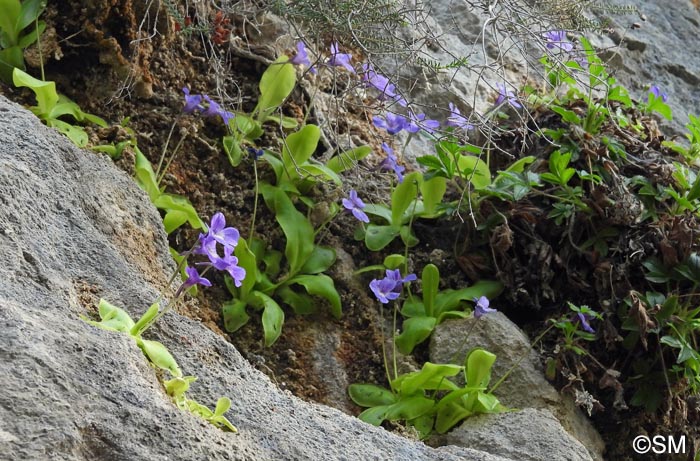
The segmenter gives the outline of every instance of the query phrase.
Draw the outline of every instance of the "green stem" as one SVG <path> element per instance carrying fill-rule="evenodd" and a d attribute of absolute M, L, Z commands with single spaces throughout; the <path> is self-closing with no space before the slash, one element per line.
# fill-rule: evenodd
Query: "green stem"
<path fill-rule="evenodd" d="M 155 172 L 157 178 L 160 177 L 161 169 L 165 156 L 166 152 L 177 122 L 177 120 L 173 122 L 165 142 L 159 161 L 158 165 Z M 159 183 L 159 181 L 156 182 Z"/>
<path fill-rule="evenodd" d="M 383 361 L 385 372 L 390 389 L 393 393 L 394 390 L 392 385 L 392 381 L 389 368 L 387 359 L 385 341 L 386 337 L 384 333 L 383 303 L 380 302 L 380 333 L 382 353 Z"/>
<path fill-rule="evenodd" d="M 168 312 L 174 308 L 179 303 L 183 296 L 182 296 L 186 290 L 181 290 L 178 296 L 169 302 L 164 309 L 159 312 L 141 331 L 144 332 L 154 324 L 162 317 Z M 210 270 L 212 266 L 209 266 L 204 269 L 200 275 L 203 276 Z"/>
<path fill-rule="evenodd" d="M 473 319 L 472 323 L 470 326 L 463 340 L 450 358 L 448 363 L 454 363 L 454 362 L 459 355 L 461 355 L 461 351 L 462 349 L 465 345 L 476 324 L 478 323 L 478 319 L 474 318 Z"/>
<path fill-rule="evenodd" d="M 42 81 L 45 81 L 45 73 L 43 59 L 43 53 L 41 43 L 41 38 L 39 32 L 39 25 L 38 14 L 35 20 L 35 26 L 37 33 L 37 47 L 39 55 L 40 64 L 41 76 Z"/>
<path fill-rule="evenodd" d="M 575 200 L 570 198 L 558 196 L 541 191 L 534 189 L 530 189 L 533 194 L 539 195 L 553 199 L 562 202 L 566 202 L 574 205 L 578 207 L 582 211 L 586 212 L 590 212 L 590 208 L 584 203 L 580 200 Z"/>
<path fill-rule="evenodd" d="M 164 291 L 168 289 L 179 274 L 183 266 L 187 261 L 187 257 L 192 253 L 199 243 L 198 241 L 186 252 L 182 255 L 184 256 L 178 264 L 176 269 L 171 276 L 163 290 L 162 289 L 153 304 L 159 304 L 164 297 Z M 185 290 L 180 291 L 176 297 L 166 305 L 166 307 L 161 311 L 150 321 L 149 321 L 141 331 L 143 333 L 149 328 L 167 312 L 171 309 L 174 305 L 181 297 Z M 211 267 L 207 267 L 201 274 L 203 276 Z"/>
<path fill-rule="evenodd" d="M 180 139 L 168 161 L 163 169 L 162 173 L 160 173 L 160 175 L 157 179 L 157 184 L 160 185 L 160 183 L 163 179 L 168 169 L 175 157 L 186 137 L 186 135 L 185 135 L 180 138 Z M 161 160 L 162 162 L 162 158 L 161 156 Z"/>
<path fill-rule="evenodd" d="M 506 372 L 493 386 L 488 392 L 492 394 L 519 365 L 522 361 L 530 352 L 536 343 L 540 341 L 555 325 L 553 322 L 549 327 L 542 332 L 530 345 L 527 350 Z"/>
<path fill-rule="evenodd" d="M 413 208 L 409 218 L 408 226 L 409 230 L 408 236 L 410 237 L 413 222 L 418 201 L 417 199 L 419 191 L 419 187 L 417 183 L 415 183 L 417 191 L 416 194 L 416 198 L 413 203 Z M 408 268 L 409 258 L 408 260 L 409 247 L 408 242 L 403 242 L 405 243 L 404 254 L 404 276 L 408 275 Z M 409 294 L 410 296 L 410 288 L 407 287 Z"/>
<path fill-rule="evenodd" d="M 249 234 L 248 243 L 249 248 L 252 245 L 252 241 L 254 237 L 255 229 L 255 225 L 258 206 L 259 192 L 259 182 L 257 166 L 257 159 L 254 158 L 253 161 L 254 172 L 255 182 L 255 188 L 254 207 L 251 220 L 251 225 Z"/>
<path fill-rule="evenodd" d="M 397 326 L 398 306 L 398 302 L 394 307 L 393 315 L 392 332 L 392 358 L 394 373 L 394 378 L 395 380 L 398 376 L 397 358 L 396 351 L 396 334 Z"/>

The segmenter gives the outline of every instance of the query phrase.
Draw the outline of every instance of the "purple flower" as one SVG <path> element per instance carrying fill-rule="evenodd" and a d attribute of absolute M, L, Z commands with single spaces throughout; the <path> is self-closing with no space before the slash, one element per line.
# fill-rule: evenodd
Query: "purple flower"
<path fill-rule="evenodd" d="M 225 250 L 228 247 L 233 248 L 237 245 L 240 236 L 238 230 L 232 227 L 226 227 L 225 218 L 223 214 L 218 211 L 212 218 L 206 234 L 199 233 L 199 245 L 192 253 L 207 256 L 212 264 L 220 258 L 217 248 L 217 243 L 223 244 Z"/>
<path fill-rule="evenodd" d="M 505 87 L 505 85 L 500 83 L 495 83 L 498 89 L 499 95 L 494 104 L 499 105 L 505 101 L 514 108 L 518 109 L 522 108 L 513 92 Z"/>
<path fill-rule="evenodd" d="M 474 311 L 474 318 L 479 319 L 483 316 L 490 313 L 497 312 L 496 309 L 489 308 L 490 303 L 487 297 L 482 296 L 479 298 L 474 298 L 474 301 L 476 304 Z"/>
<path fill-rule="evenodd" d="M 363 65 L 364 72 L 362 75 L 362 80 L 379 91 L 380 93 L 380 99 L 387 99 L 392 100 L 404 107 L 408 104 L 404 98 L 396 92 L 396 87 L 388 78 L 383 75 L 376 73 L 371 65 L 367 63 Z"/>
<path fill-rule="evenodd" d="M 580 56 L 580 55 L 573 58 L 573 61 L 577 63 L 584 70 L 588 68 L 588 60 L 586 56 Z"/>
<path fill-rule="evenodd" d="M 399 269 L 394 270 L 386 270 L 386 277 L 380 280 L 376 279 L 372 280 L 369 285 L 370 288 L 380 302 L 384 304 L 399 297 L 403 283 L 413 281 L 417 279 L 416 274 L 410 274 L 403 278 L 401 276 Z"/>
<path fill-rule="evenodd" d="M 582 327 L 585 331 L 591 333 L 595 333 L 595 330 L 590 326 L 589 321 L 593 317 L 588 314 L 578 312 L 574 318 L 574 320 L 578 320 Z"/>
<path fill-rule="evenodd" d="M 208 102 L 208 107 L 202 114 L 207 117 L 211 117 L 220 116 L 223 120 L 224 124 L 228 125 L 229 120 L 234 117 L 233 113 L 226 111 L 215 101 L 211 99 L 208 95 L 203 95 L 204 99 Z"/>
<path fill-rule="evenodd" d="M 372 291 L 379 301 L 384 304 L 388 303 L 391 300 L 397 299 L 399 297 L 399 293 L 393 291 L 395 286 L 394 282 L 385 278 L 380 280 L 374 279 L 370 282 L 369 286 Z"/>
<path fill-rule="evenodd" d="M 372 65 L 366 62 L 363 66 L 363 73 L 361 77 L 363 81 L 364 81 L 382 93 L 384 93 L 390 96 L 393 95 L 395 89 L 395 85 L 390 82 L 388 78 L 381 74 L 376 73 Z"/>
<path fill-rule="evenodd" d="M 197 247 L 193 252 L 195 254 L 204 255 L 208 257 L 210 261 L 214 258 L 218 258 L 217 241 L 208 233 L 206 234 L 200 233 L 199 238 L 199 243 Z"/>
<path fill-rule="evenodd" d="M 182 90 L 185 95 L 185 107 L 183 108 L 183 112 L 188 113 L 192 113 L 197 110 L 203 110 L 203 106 L 201 105 L 202 99 L 202 95 L 198 94 L 190 95 L 190 90 L 186 87 L 182 88 Z"/>
<path fill-rule="evenodd" d="M 231 246 L 224 246 L 224 256 L 213 258 L 211 262 L 211 265 L 218 270 L 226 270 L 233 279 L 236 287 L 240 287 L 246 275 L 246 270 L 238 266 L 238 258 L 232 255 L 234 248 Z"/>
<path fill-rule="evenodd" d="M 403 178 L 402 174 L 405 169 L 405 167 L 398 165 L 396 156 L 394 155 L 393 150 L 386 143 L 382 143 L 382 149 L 386 152 L 387 156 L 383 162 L 379 166 L 380 170 L 387 171 L 394 171 L 397 177 L 398 182 L 402 184 Z"/>
<path fill-rule="evenodd" d="M 308 57 L 308 54 L 306 50 L 305 45 L 303 41 L 299 41 L 296 45 L 297 52 L 295 56 L 288 61 L 294 65 L 304 65 L 310 67 L 311 63 Z"/>
<path fill-rule="evenodd" d="M 395 284 L 393 291 L 397 293 L 400 293 L 403 284 L 408 282 L 417 280 L 417 276 L 414 274 L 409 274 L 402 279 L 399 268 L 394 270 L 386 270 L 386 275 L 385 279 L 392 280 Z"/>
<path fill-rule="evenodd" d="M 454 104 L 450 102 L 449 105 L 450 113 L 450 117 L 446 120 L 446 125 L 451 127 L 460 128 L 464 130 L 470 130 L 475 127 L 471 124 L 470 124 L 467 118 L 462 115 L 459 110 Z"/>
<path fill-rule="evenodd" d="M 238 243 L 239 237 L 239 231 L 232 227 L 226 227 L 226 221 L 223 213 L 219 212 L 212 217 L 211 222 L 208 228 L 208 236 L 212 238 L 217 242 L 225 246 L 235 247 Z"/>
<path fill-rule="evenodd" d="M 264 150 L 262 149 L 257 149 L 251 146 L 247 148 L 248 153 L 253 156 L 254 156 L 255 160 L 259 160 L 264 154 Z"/>
<path fill-rule="evenodd" d="M 354 189 L 349 192 L 349 199 L 345 197 L 342 201 L 343 206 L 348 210 L 351 211 L 355 218 L 364 223 L 369 223 L 369 219 L 366 213 L 362 209 L 366 206 L 358 196 L 357 192 Z"/>
<path fill-rule="evenodd" d="M 347 69 L 350 73 L 355 73 L 355 70 L 350 63 L 350 61 L 352 58 L 351 54 L 339 53 L 338 45 L 337 41 L 331 44 L 330 49 L 331 56 L 327 62 L 332 66 L 341 66 Z"/>
<path fill-rule="evenodd" d="M 566 36 L 566 31 L 562 30 L 552 31 L 546 32 L 543 36 L 546 41 L 546 47 L 549 49 L 554 49 L 558 48 L 566 52 L 571 52 L 573 49 L 573 44 L 569 42 Z"/>
<path fill-rule="evenodd" d="M 236 286 L 240 286 L 246 274 L 246 270 L 238 266 L 238 259 L 232 255 L 235 247 L 238 243 L 240 236 L 238 230 L 232 227 L 226 227 L 226 223 L 224 215 L 219 212 L 213 216 L 205 234 L 201 233 L 199 236 L 199 243 L 193 252 L 195 254 L 206 255 L 210 262 L 202 262 L 196 264 L 207 266 L 211 266 L 219 270 L 227 270 L 234 280 Z M 195 268 L 187 268 L 188 280 L 184 283 L 192 286 L 198 283 L 207 286 L 211 286 L 208 280 L 200 277 Z M 217 247 L 218 243 L 223 245 L 223 257 L 220 256 Z"/>
<path fill-rule="evenodd" d="M 668 95 L 666 92 L 662 92 L 660 88 L 656 85 L 652 85 L 650 89 L 650 93 L 652 94 L 657 98 L 661 98 L 662 102 L 666 103 L 668 99 Z"/>
<path fill-rule="evenodd" d="M 426 121 L 426 114 L 422 113 L 416 115 L 411 111 L 409 109 L 409 122 L 411 129 L 406 131 L 414 133 L 421 129 L 433 135 L 440 126 L 440 122 L 436 120 L 428 119 Z"/>
<path fill-rule="evenodd" d="M 207 278 L 201 277 L 196 268 L 187 266 L 189 267 L 184 268 L 187 275 L 187 280 L 183 284 L 182 289 L 184 290 L 196 285 L 199 284 L 203 286 L 211 287 L 212 284 Z"/>
<path fill-rule="evenodd" d="M 373 122 L 376 127 L 385 129 L 390 135 L 394 135 L 403 130 L 406 130 L 413 133 L 417 132 L 419 128 L 416 126 L 411 124 L 407 118 L 403 116 L 389 112 L 387 112 L 384 118 L 377 116 L 373 117 Z"/>
<path fill-rule="evenodd" d="M 309 69 L 313 74 L 317 73 L 316 67 L 312 66 L 306 49 L 303 41 L 299 41 L 296 45 L 297 52 L 295 56 L 288 61 L 294 65 L 303 65 L 310 68 Z"/>
<path fill-rule="evenodd" d="M 187 266 L 189 267 L 184 268 L 187 275 L 187 279 L 182 283 L 178 289 L 175 294 L 175 298 L 179 298 L 184 291 L 198 284 L 204 286 L 211 287 L 212 285 L 210 281 L 207 278 L 201 277 L 196 268 Z"/>

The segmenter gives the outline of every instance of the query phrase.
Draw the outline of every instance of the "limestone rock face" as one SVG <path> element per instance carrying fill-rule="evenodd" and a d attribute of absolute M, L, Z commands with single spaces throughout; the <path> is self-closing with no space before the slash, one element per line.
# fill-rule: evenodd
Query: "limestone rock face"
<path fill-rule="evenodd" d="M 608 49 L 600 55 L 616 70 L 615 77 L 630 90 L 630 94 L 645 101 L 648 85 L 656 84 L 669 95 L 668 103 L 673 111 L 673 122 L 667 122 L 662 118 L 662 126 L 666 127 L 670 134 L 682 134 L 688 131 L 684 128 L 688 121 L 688 114 L 700 116 L 700 48 L 693 46 L 700 28 L 700 10 L 692 0 L 678 0 L 671 5 L 663 0 L 646 0 L 634 3 L 639 12 L 626 15 L 614 15 L 600 11 L 596 13 L 598 21 L 607 21 L 612 25 L 606 35 L 596 37 L 591 41 L 598 49 Z M 613 0 L 607 3 L 616 6 L 631 5 L 623 0 Z"/>
<path fill-rule="evenodd" d="M 80 321 L 79 315 L 95 316 L 95 305 L 101 296 L 137 317 L 153 301 L 173 269 L 159 215 L 133 181 L 115 167 L 107 157 L 75 148 L 69 141 L 45 127 L 30 113 L 0 96 L 0 267 L 0 452 L 3 459 L 128 460 L 415 459 L 496 461 L 505 459 L 471 449 L 454 447 L 435 449 L 391 434 L 328 407 L 307 403 L 279 390 L 263 375 L 251 367 L 230 344 L 195 321 L 170 312 L 146 337 L 165 343 L 185 373 L 200 377 L 191 387 L 191 397 L 212 408 L 219 397 L 229 396 L 234 404 L 227 415 L 240 431 L 236 434 L 223 432 L 193 415 L 179 410 L 164 392 L 154 372 L 132 340 L 121 334 L 102 330 Z"/>

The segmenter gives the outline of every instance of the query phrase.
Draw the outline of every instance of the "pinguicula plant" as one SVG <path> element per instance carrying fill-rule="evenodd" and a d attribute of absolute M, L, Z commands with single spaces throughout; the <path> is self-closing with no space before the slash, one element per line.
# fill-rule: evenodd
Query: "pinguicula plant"
<path fill-rule="evenodd" d="M 231 405 L 230 399 L 223 397 L 219 399 L 213 411 L 201 404 L 187 397 L 186 393 L 191 385 L 197 378 L 193 376 L 184 376 L 175 359 L 165 346 L 160 342 L 143 338 L 144 333 L 168 312 L 178 304 L 187 290 L 197 285 L 204 286 L 211 286 L 211 282 L 204 276 L 212 268 L 229 272 L 239 286 L 246 277 L 245 270 L 239 266 L 237 258 L 231 254 L 239 240 L 238 230 L 232 227 L 227 227 L 222 213 L 216 213 L 207 227 L 207 234 L 201 234 L 196 245 L 189 251 L 184 254 L 180 264 L 185 267 L 186 279 L 179 287 L 170 301 L 165 301 L 166 296 L 163 292 L 135 323 L 126 311 L 102 299 L 98 306 L 100 321 L 94 321 L 84 316 L 80 318 L 90 324 L 105 330 L 123 333 L 131 337 L 150 363 L 156 368 L 169 373 L 171 379 L 161 379 L 165 389 L 180 409 L 188 411 L 225 430 L 236 432 L 236 429 L 224 415 Z M 193 266 L 187 266 L 187 258 L 192 255 L 205 255 L 207 260 L 195 264 L 205 268 L 201 273 Z M 172 275 L 170 282 L 177 278 L 180 267 Z"/>
<path fill-rule="evenodd" d="M 275 113 L 289 96 L 296 85 L 296 73 L 293 65 L 310 64 L 303 41 L 298 43 L 296 56 L 291 59 L 283 55 L 264 72 L 259 84 L 260 94 L 257 106 L 251 114 L 238 113 L 232 114 L 227 118 L 220 111 L 211 113 L 221 115 L 229 128 L 230 134 L 223 137 L 223 145 L 231 164 L 237 167 L 241 162 L 245 151 L 249 149 L 260 150 L 255 143 L 263 135 L 262 123 L 267 122 L 277 122 L 284 130 L 292 130 L 298 128 L 298 122 L 293 118 Z M 264 148 L 261 157 L 270 164 L 275 174 L 277 186 L 285 189 L 291 193 L 306 195 L 315 184 L 321 181 L 332 181 L 339 187 L 342 182 L 338 173 L 347 169 L 372 151 L 364 146 L 341 154 L 331 159 L 327 165 L 312 158 L 317 149 L 321 134 L 320 127 L 307 123 L 281 141 L 279 151 Z M 201 109 L 201 98 L 196 99 L 188 94 L 188 102 L 186 108 L 193 110 Z M 349 62 L 345 54 L 335 54 L 337 66 Z M 212 106 L 210 101 L 209 112 Z"/>
<path fill-rule="evenodd" d="M 430 217 L 439 215 L 438 205 L 441 201 L 445 191 L 444 182 L 440 177 L 425 182 L 421 173 L 415 172 L 406 176 L 401 183 L 397 185 L 392 193 L 391 208 L 378 204 L 368 204 L 364 209 L 364 213 L 383 219 L 387 224 L 371 224 L 356 229 L 355 238 L 359 240 L 364 240 L 367 248 L 373 251 L 381 250 L 398 236 L 408 247 L 416 245 L 418 241 L 411 228 L 414 218 L 423 216 Z M 417 199 L 419 191 L 422 196 L 422 200 Z"/>
<path fill-rule="evenodd" d="M 396 344 L 400 352 L 404 354 L 409 354 L 413 351 L 414 347 L 429 338 L 434 328 L 445 320 L 451 318 L 467 318 L 471 313 L 465 309 L 465 301 L 475 302 L 474 315 L 477 319 L 485 314 L 494 311 L 489 308 L 489 299 L 496 296 L 502 291 L 503 286 L 500 282 L 481 280 L 471 286 L 455 290 L 451 289 L 439 290 L 440 276 L 437 266 L 429 264 L 424 267 L 422 274 L 422 300 L 416 295 L 410 296 L 404 303 L 400 313 L 405 319 L 402 326 L 402 332 L 396 338 Z"/>
<path fill-rule="evenodd" d="M 414 427 L 423 440 L 433 432 L 444 433 L 466 418 L 474 414 L 498 412 L 506 410 L 487 388 L 490 380 L 491 369 L 496 359 L 496 355 L 479 348 L 471 350 L 466 358 L 464 366 L 426 362 L 420 371 L 398 375 L 395 362 L 392 376 L 384 353 L 389 388 L 371 384 L 350 384 L 348 391 L 351 398 L 356 404 L 368 408 L 358 416 L 361 420 L 374 425 L 379 425 L 384 421 L 403 421 L 409 426 Z M 373 279 L 368 286 L 382 306 L 400 297 L 404 284 L 416 280 L 415 274 L 402 275 L 399 269 L 387 269 L 385 278 Z M 465 386 L 459 386 L 449 379 L 464 371 Z M 481 299 L 477 308 L 480 317 L 491 311 Z M 431 286 L 425 287 L 426 271 L 424 271 L 424 290 L 434 291 Z M 390 262 L 400 262 L 401 256 Z M 433 268 L 428 268 L 427 273 L 434 273 Z M 396 344 L 399 338 L 393 338 Z"/>
<path fill-rule="evenodd" d="M 303 125 L 300 130 L 288 136 L 284 141 L 280 155 L 267 152 L 262 156 L 272 167 L 275 173 L 277 186 L 298 194 L 307 194 L 313 186 L 320 181 L 333 181 L 337 187 L 341 185 L 342 181 L 336 172 L 311 157 L 316 150 L 321 136 L 321 131 L 319 127 L 313 124 Z"/>
<path fill-rule="evenodd" d="M 286 129 L 295 129 L 298 125 L 296 119 L 279 114 L 273 115 L 292 92 L 296 85 L 296 72 L 292 61 L 287 55 L 282 55 L 265 70 L 258 85 L 260 93 L 255 109 L 249 114 L 238 112 L 228 125 L 229 134 L 223 137 L 223 146 L 231 164 L 235 167 L 241 163 L 244 152 L 248 146 L 256 147 L 254 142 L 264 134 L 262 124 L 266 122 L 276 122 Z"/>
<path fill-rule="evenodd" d="M 492 366 L 496 359 L 495 355 L 485 350 L 476 348 L 469 352 L 463 366 L 426 362 L 420 371 L 400 375 L 390 381 L 390 389 L 372 384 L 353 384 L 349 386 L 349 395 L 357 405 L 367 408 L 358 416 L 362 420 L 378 427 L 384 420 L 394 421 L 403 421 L 408 425 L 415 428 L 422 440 L 434 431 L 441 434 L 446 432 L 466 418 L 476 414 L 501 412 L 506 410 L 495 395 L 488 391 Z M 449 379 L 460 373 L 464 374 L 465 386 L 459 386 Z"/>
<path fill-rule="evenodd" d="M 270 346 L 280 337 L 285 315 L 278 301 L 288 305 L 298 314 L 308 314 L 317 310 L 318 303 L 313 297 L 323 298 L 329 305 L 332 315 L 339 319 L 342 312 L 340 297 L 331 278 L 324 273 L 335 262 L 336 256 L 334 249 L 315 244 L 315 238 L 320 229 L 315 229 L 304 215 L 298 211 L 284 189 L 267 184 L 261 184 L 260 189 L 267 206 L 272 211 L 286 238 L 284 253 L 268 246 L 266 242 L 251 237 L 249 242 L 241 240 L 235 252 L 248 276 L 242 284 L 231 283 L 231 278 L 227 279 L 227 285 L 233 296 L 232 300 L 223 305 L 224 324 L 227 330 L 233 332 L 247 324 L 250 318 L 248 307 L 261 312 L 265 346 Z M 330 219 L 339 211 L 336 205 L 330 212 Z"/>

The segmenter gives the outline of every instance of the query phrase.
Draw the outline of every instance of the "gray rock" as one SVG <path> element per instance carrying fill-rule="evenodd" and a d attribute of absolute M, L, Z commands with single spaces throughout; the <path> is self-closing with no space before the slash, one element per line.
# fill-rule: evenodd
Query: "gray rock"
<path fill-rule="evenodd" d="M 373 459 L 500 460 L 504 458 L 467 448 L 433 449 L 366 424 L 336 410 L 302 401 L 276 388 L 266 377 L 251 367 L 228 342 L 194 321 L 171 312 L 146 337 L 165 343 L 185 373 L 200 377 L 191 387 L 191 397 L 212 408 L 219 396 L 229 396 L 234 403 L 227 416 L 239 428 L 238 434 L 225 433 L 189 413 L 178 410 L 161 387 L 156 375 L 132 341 L 123 335 L 98 329 L 79 320 L 79 314 L 94 316 L 95 302 L 102 296 L 137 317 L 167 284 L 167 276 L 173 268 L 158 214 L 132 180 L 114 167 L 107 157 L 76 149 L 69 141 L 41 125 L 32 114 L 0 97 L 0 274 L 0 440 L 2 459 L 23 460 L 55 459 L 68 460 L 164 460 Z"/>
<path fill-rule="evenodd" d="M 313 362 L 313 372 L 323 384 L 326 391 L 325 397 L 331 406 L 348 413 L 352 412 L 353 404 L 349 398 L 347 391 L 348 387 L 351 383 L 348 378 L 345 365 L 337 356 L 342 342 L 342 327 L 334 323 L 327 323 L 307 322 L 309 326 L 305 333 L 314 339 L 310 351 Z"/>
<path fill-rule="evenodd" d="M 498 312 L 482 317 L 472 329 L 473 318 L 445 321 L 436 328 L 430 340 L 430 361 L 436 363 L 449 363 L 459 347 L 463 345 L 453 363 L 463 364 L 465 355 L 468 350 L 475 347 L 481 347 L 497 355 L 492 374 L 492 385 L 513 367 L 517 364 L 507 379 L 504 380 L 495 393 L 503 404 L 512 408 L 531 408 L 544 409 L 554 414 L 565 428 L 591 451 L 593 458 L 603 459 L 604 444 L 601 437 L 584 414 L 573 404 L 572 400 L 559 394 L 544 377 L 537 353 L 530 347 L 530 343 L 524 333 L 502 313 Z M 464 343 L 466 331 L 471 332 Z"/>
<path fill-rule="evenodd" d="M 456 429 L 442 437 L 444 443 L 464 446 L 468 446 L 522 461 L 588 461 L 593 460 L 584 446 L 565 431 L 554 416 L 546 410 L 525 409 L 521 411 L 481 415 L 468 419 Z M 533 427 L 537 430 L 527 430 Z"/>
<path fill-rule="evenodd" d="M 696 42 L 700 23 L 700 11 L 691 0 L 676 0 L 672 6 L 664 0 L 646 0 L 634 3 L 639 12 L 625 15 L 614 15 L 600 11 L 596 12 L 596 18 L 601 21 L 608 21 L 611 26 L 608 34 L 595 37 L 592 42 L 597 48 L 605 50 L 602 55 L 616 71 L 615 75 L 619 81 L 629 89 L 631 94 L 641 100 L 646 100 L 648 86 L 655 84 L 669 95 L 668 103 L 673 111 L 674 121 L 661 123 L 673 134 L 682 134 L 686 132 L 685 126 L 688 122 L 688 114 L 700 115 L 700 49 L 692 44 Z M 607 3 L 614 6 L 631 5 L 623 0 L 613 0 Z M 641 27 L 634 28 L 635 23 Z"/>

